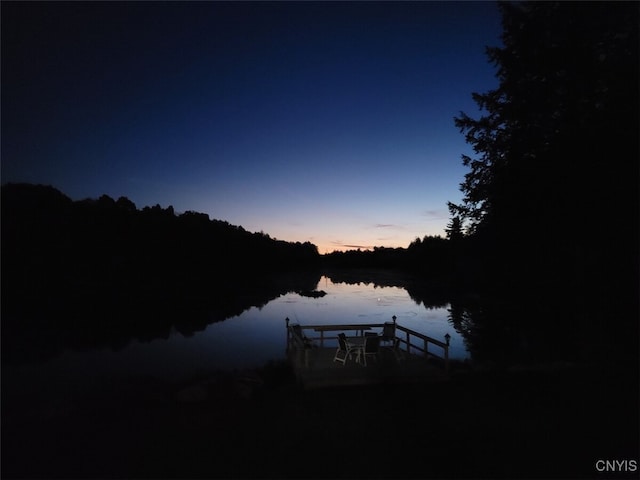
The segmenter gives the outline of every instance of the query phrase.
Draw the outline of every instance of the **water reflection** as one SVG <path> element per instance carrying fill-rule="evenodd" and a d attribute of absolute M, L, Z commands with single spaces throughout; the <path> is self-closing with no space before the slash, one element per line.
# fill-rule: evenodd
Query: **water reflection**
<path fill-rule="evenodd" d="M 269 362 L 284 360 L 286 347 L 285 318 L 304 324 L 383 323 L 395 315 L 399 324 L 442 341 L 447 333 L 451 336 L 450 358 L 462 360 L 469 357 L 463 339 L 452 323 L 448 305 L 427 308 L 409 294 L 407 290 L 398 286 L 384 286 L 374 283 L 334 281 L 330 276 L 322 276 L 317 284 L 316 289 L 326 291 L 326 296 L 315 298 L 293 292 L 285 293 L 259 307 L 250 307 L 240 314 L 208 325 L 202 331 L 183 334 L 174 329 L 167 339 L 135 340 L 116 351 L 106 348 L 83 351 L 67 351 L 43 364 L 18 367 L 25 373 L 30 371 L 46 378 L 97 376 L 152 377 L 173 380 L 213 371 L 262 367 Z"/>
<path fill-rule="evenodd" d="M 402 287 L 382 287 L 367 283 L 352 284 L 335 282 L 325 275 L 318 283 L 317 288 L 326 292 L 325 297 L 313 298 L 292 292 L 280 296 L 260 308 L 252 307 L 239 315 L 210 325 L 203 331 L 186 340 L 179 335 L 174 335 L 164 343 L 171 356 L 181 356 L 185 365 L 194 365 L 194 361 L 186 360 L 182 355 L 196 356 L 200 368 L 216 369 L 251 368 L 260 367 L 271 361 L 285 360 L 285 317 L 302 324 L 383 323 L 390 320 L 395 315 L 399 324 L 442 341 L 448 332 L 451 336 L 450 358 L 463 359 L 469 357 L 462 339 L 449 320 L 449 312 L 446 306 L 428 309 L 417 304 Z M 161 351 L 156 351 L 156 355 L 163 355 Z"/>

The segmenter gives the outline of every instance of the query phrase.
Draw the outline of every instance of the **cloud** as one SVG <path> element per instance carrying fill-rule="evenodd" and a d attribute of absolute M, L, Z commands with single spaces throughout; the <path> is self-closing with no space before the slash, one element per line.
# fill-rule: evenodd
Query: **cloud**
<path fill-rule="evenodd" d="M 401 228 L 397 226 L 398 225 L 392 224 L 377 224 L 373 227 L 376 228 Z"/>
<path fill-rule="evenodd" d="M 393 229 L 401 231 L 403 231 L 407 230 L 407 226 L 402 224 L 398 224 L 388 223 L 390 224 L 382 223 L 377 223 L 379 224 L 374 224 L 368 227 L 365 228 L 370 229 L 383 229 L 388 230 Z"/>
<path fill-rule="evenodd" d="M 374 248 L 373 246 L 361 245 L 346 245 L 345 243 L 344 247 L 348 248 L 353 249 L 370 250 Z"/>
<path fill-rule="evenodd" d="M 449 218 L 448 211 L 443 209 L 437 209 L 435 210 L 425 210 L 421 212 L 421 216 L 427 217 L 427 221 L 431 221 L 447 219 Z"/>
<path fill-rule="evenodd" d="M 370 245 L 347 244 L 346 244 L 340 241 L 332 241 L 331 244 L 336 246 L 339 247 L 350 249 L 372 250 L 375 247 Z"/>

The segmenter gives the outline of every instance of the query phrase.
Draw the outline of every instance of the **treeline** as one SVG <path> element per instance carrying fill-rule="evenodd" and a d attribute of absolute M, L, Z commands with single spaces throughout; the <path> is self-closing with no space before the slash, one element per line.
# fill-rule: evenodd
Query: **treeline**
<path fill-rule="evenodd" d="M 471 288 L 473 283 L 469 274 L 468 264 L 461 260 L 467 256 L 467 239 L 461 240 L 428 235 L 422 238 L 417 238 L 406 248 L 375 247 L 371 250 L 358 250 L 336 251 L 323 256 L 323 265 L 327 267 L 340 268 L 374 269 L 378 268 L 400 270 L 420 277 L 423 281 L 434 283 L 439 287 L 448 288 L 454 287 L 465 288 Z"/>
<path fill-rule="evenodd" d="M 160 205 L 138 209 L 134 203 L 124 196 L 115 200 L 104 194 L 100 198 L 73 201 L 51 186 L 21 184 L 7 184 L 2 187 L 2 215 L 3 251 L 11 255 L 3 256 L 27 278 L 30 268 L 52 262 L 57 273 L 73 278 L 82 278 L 102 281 L 114 277 L 143 284 L 169 281 L 169 277 L 179 277 L 182 284 L 213 277 L 213 271 L 220 277 L 271 270 L 296 269 L 317 264 L 319 256 L 316 246 L 310 243 L 288 242 L 274 239 L 263 233 L 252 233 L 221 220 L 210 219 L 207 214 L 190 211 L 177 215 L 172 206 L 163 209 Z M 129 279 L 121 278 L 125 272 Z M 29 282 L 37 281 L 30 277 Z"/>
<path fill-rule="evenodd" d="M 105 286 L 115 281 L 121 287 L 137 289 L 199 290 L 199 286 L 226 284 L 230 280 L 266 272 L 305 268 L 317 265 L 319 258 L 317 247 L 310 243 L 294 243 L 273 239 L 263 233 L 252 233 L 225 221 L 209 219 L 207 214 L 190 211 L 177 215 L 171 206 L 163 209 L 159 205 L 137 209 L 135 204 L 125 197 L 115 200 L 106 195 L 75 202 L 51 186 L 20 184 L 7 184 L 2 187 L 2 240 L 3 274 L 14 291 L 41 291 L 63 283 L 73 289 Z"/>

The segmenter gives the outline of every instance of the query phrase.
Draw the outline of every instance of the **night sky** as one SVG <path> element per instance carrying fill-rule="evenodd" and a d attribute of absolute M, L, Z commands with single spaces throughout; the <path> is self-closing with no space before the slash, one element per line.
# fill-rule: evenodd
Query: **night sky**
<path fill-rule="evenodd" d="M 276 2 L 197 2 L 15 3 L 2 1 L 2 182 L 25 182 L 52 185 L 74 199 L 126 196 L 138 206 L 172 205 L 177 213 L 191 210 L 283 240 L 315 243 L 321 252 L 378 246 L 405 247 L 418 236 L 442 235 L 449 218 L 446 201 L 460 201 L 459 186 L 466 172 L 459 157 L 472 152 L 452 120 L 461 110 L 475 117 L 479 114 L 470 94 L 496 88 L 495 68 L 486 61 L 485 46 L 500 46 L 500 18 L 495 2 Z"/>

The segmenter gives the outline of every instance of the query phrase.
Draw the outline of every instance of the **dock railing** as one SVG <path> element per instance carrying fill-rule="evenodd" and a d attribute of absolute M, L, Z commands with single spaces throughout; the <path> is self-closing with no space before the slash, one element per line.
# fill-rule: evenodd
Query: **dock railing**
<path fill-rule="evenodd" d="M 355 336 L 363 336 L 366 332 L 376 329 L 383 329 L 386 323 L 356 324 L 310 325 L 290 324 L 290 319 L 286 317 L 287 335 L 287 352 L 297 349 L 301 346 L 298 330 L 303 331 L 303 338 L 309 341 L 314 345 L 321 348 L 325 348 L 325 341 L 338 339 L 338 333 L 348 331 L 354 332 Z M 395 334 L 394 339 L 398 340 L 398 348 L 410 355 L 422 356 L 426 360 L 437 360 L 437 363 L 441 364 L 445 371 L 449 372 L 449 352 L 450 336 L 445 334 L 445 340 L 441 341 L 397 324 L 395 316 L 392 316 Z M 309 345 L 305 345 L 305 349 L 313 347 Z M 330 333 L 335 331 L 335 335 Z"/>

